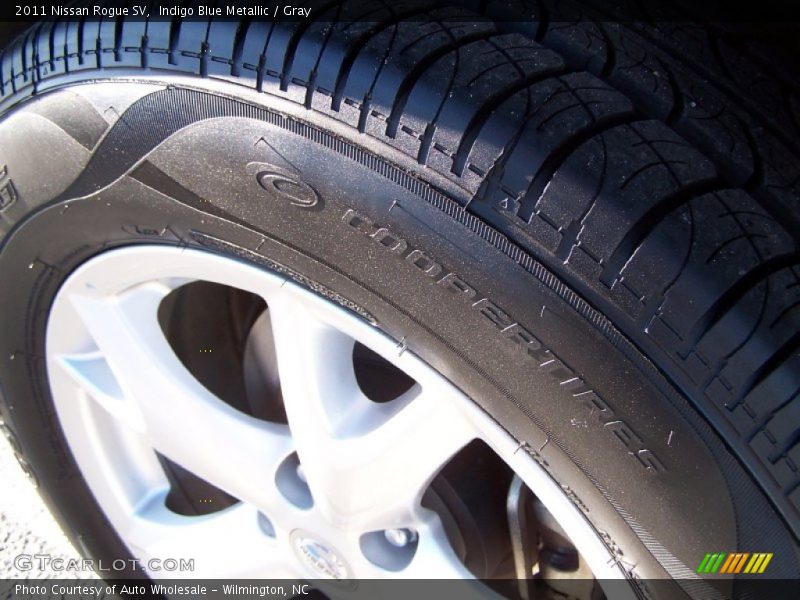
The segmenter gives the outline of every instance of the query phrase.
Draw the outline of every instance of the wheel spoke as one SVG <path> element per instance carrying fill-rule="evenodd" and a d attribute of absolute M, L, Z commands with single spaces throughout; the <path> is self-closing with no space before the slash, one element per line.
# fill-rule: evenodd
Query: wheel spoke
<path fill-rule="evenodd" d="M 364 396 L 356 384 L 352 361 L 353 340 L 321 320 L 301 301 L 288 296 L 286 301 L 270 304 L 283 396 L 295 444 L 317 508 L 333 521 L 367 530 L 408 524 L 413 521 L 416 507 L 427 484 L 450 457 L 473 438 L 472 428 L 433 385 L 428 389 L 416 385 L 402 397 L 385 404 L 374 403 Z"/>
<path fill-rule="evenodd" d="M 414 517 L 413 512 L 427 486 L 441 467 L 470 440 L 470 432 L 461 426 L 448 407 L 431 395 L 420 393 L 384 423 L 363 436 L 332 441 L 326 452 L 318 455 L 326 469 L 322 474 L 324 493 L 338 514 L 343 514 L 363 522 L 363 527 L 386 528 L 408 524 Z"/>
<path fill-rule="evenodd" d="M 86 295 L 72 295 L 72 303 L 99 349 L 91 358 L 98 364 L 104 358 L 129 409 L 117 413 L 124 415 L 137 411 L 140 415 L 147 437 L 155 449 L 181 466 L 239 499 L 262 506 L 274 496 L 274 467 L 293 449 L 287 427 L 263 422 L 237 411 L 214 396 L 191 375 L 173 353 L 158 324 L 157 313 L 159 303 L 171 288 L 158 283 L 149 283 L 112 298 L 96 298 Z M 90 394 L 111 405 L 118 399 L 106 393 L 97 393 L 97 384 L 89 389 Z M 63 356 L 62 362 L 73 367 L 78 361 Z"/>
<path fill-rule="evenodd" d="M 95 402 L 111 416 L 129 428 L 141 434 L 145 431 L 144 421 L 136 405 L 128 401 L 123 394 L 115 377 L 102 353 L 98 351 L 94 351 L 81 354 L 61 355 L 56 357 L 56 364 Z"/>
<path fill-rule="evenodd" d="M 196 577 L 196 572 L 203 573 L 205 577 L 248 578 L 280 578 L 296 576 L 281 553 L 283 549 L 277 540 L 264 534 L 258 527 L 257 512 L 254 508 L 246 505 L 238 505 L 212 515 L 188 517 L 176 514 L 166 508 L 163 493 L 156 495 L 136 511 L 125 525 L 124 537 L 137 555 L 145 562 L 144 567 L 148 568 L 147 562 L 153 559 L 160 560 L 163 566 L 164 559 L 194 559 L 194 567 L 183 572 L 155 572 L 155 576 L 171 577 L 175 576 Z"/>

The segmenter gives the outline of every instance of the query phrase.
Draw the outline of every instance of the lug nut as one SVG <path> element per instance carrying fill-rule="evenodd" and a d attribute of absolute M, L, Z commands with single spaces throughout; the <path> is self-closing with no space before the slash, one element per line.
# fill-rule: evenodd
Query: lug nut
<path fill-rule="evenodd" d="M 384 532 L 386 540 L 392 545 L 396 547 L 401 548 L 416 540 L 416 535 L 413 531 L 406 529 L 389 529 Z"/>

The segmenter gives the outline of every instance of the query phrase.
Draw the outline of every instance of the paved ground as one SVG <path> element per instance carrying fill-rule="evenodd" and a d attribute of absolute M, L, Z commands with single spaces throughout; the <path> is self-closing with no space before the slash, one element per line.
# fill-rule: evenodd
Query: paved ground
<path fill-rule="evenodd" d="M 49 554 L 54 557 L 69 558 L 80 558 L 78 554 L 67 540 L 45 507 L 39 496 L 19 466 L 5 438 L 0 435 L 0 578 L 32 579 L 37 578 L 83 578 L 94 577 L 89 572 L 77 573 L 36 570 L 23 571 L 15 567 L 14 558 L 19 555 Z"/>

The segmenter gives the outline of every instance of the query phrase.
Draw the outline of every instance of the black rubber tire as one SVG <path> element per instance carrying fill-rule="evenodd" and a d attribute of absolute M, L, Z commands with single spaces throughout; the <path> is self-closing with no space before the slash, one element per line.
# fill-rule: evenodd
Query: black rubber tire
<path fill-rule="evenodd" d="M 706 551 L 774 551 L 769 574 L 790 579 L 798 574 L 800 519 L 800 320 L 798 108 L 795 74 L 775 67 L 766 50 L 737 42 L 706 27 L 608 23 L 586 6 L 550 8 L 540 23 L 495 22 L 461 10 L 375 4 L 355 5 L 370 21 L 329 24 L 341 6 L 332 2 L 301 23 L 245 21 L 40 23 L 0 56 L 0 94 L 6 115 L 0 125 L 1 281 L 0 310 L 5 317 L 0 348 L 0 390 L 5 430 L 65 525 L 90 553 L 113 556 L 121 550 L 102 527 L 54 422 L 42 357 L 48 306 L 62 279 L 85 259 L 107 248 L 138 242 L 193 245 L 277 268 L 363 314 L 439 369 L 486 409 L 563 485 L 645 593 L 652 578 L 677 577 L 686 593 L 706 592 L 693 573 Z M 101 107 L 97 81 L 110 81 L 134 100 Z M 258 173 L 276 172 L 285 184 L 271 187 Z M 723 594 L 739 593 L 724 581 Z"/>

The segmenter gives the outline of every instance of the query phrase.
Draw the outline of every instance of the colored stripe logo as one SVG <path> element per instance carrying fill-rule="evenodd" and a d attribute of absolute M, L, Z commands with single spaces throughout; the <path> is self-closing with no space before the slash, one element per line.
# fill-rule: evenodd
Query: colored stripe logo
<path fill-rule="evenodd" d="M 773 553 L 707 553 L 696 570 L 697 574 L 737 574 L 741 573 L 750 574 L 759 574 L 764 573 L 773 556 Z"/>

